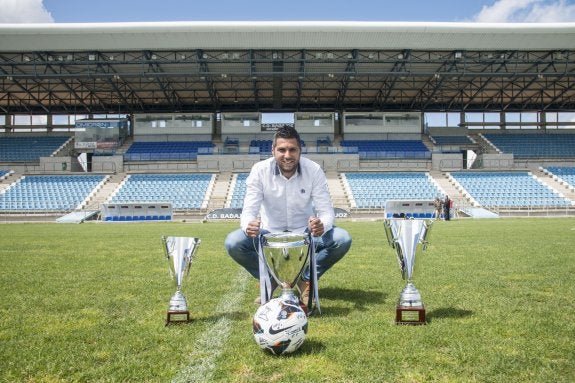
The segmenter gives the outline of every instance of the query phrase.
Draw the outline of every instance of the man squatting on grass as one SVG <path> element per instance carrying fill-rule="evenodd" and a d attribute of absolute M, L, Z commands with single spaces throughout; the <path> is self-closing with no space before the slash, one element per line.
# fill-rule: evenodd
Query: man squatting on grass
<path fill-rule="evenodd" d="M 283 126 L 278 129 L 274 136 L 272 147 L 273 157 L 254 164 L 246 181 L 246 192 L 240 222 L 240 228 L 228 234 L 225 240 L 225 247 L 229 255 L 255 278 L 259 278 L 258 245 L 257 239 L 259 234 L 283 232 L 292 232 L 299 233 L 310 232 L 315 237 L 317 273 L 318 279 L 347 253 L 353 240 L 347 231 L 334 225 L 334 212 L 325 174 L 319 164 L 301 156 L 301 141 L 298 132 L 292 126 Z M 298 285 L 301 303 L 307 304 L 310 292 L 310 271 L 308 267 L 303 273 Z"/>

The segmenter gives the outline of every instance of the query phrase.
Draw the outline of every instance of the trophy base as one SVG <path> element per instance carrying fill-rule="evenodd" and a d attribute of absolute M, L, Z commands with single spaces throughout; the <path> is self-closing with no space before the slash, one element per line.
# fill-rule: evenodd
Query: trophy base
<path fill-rule="evenodd" d="M 421 325 L 426 325 L 426 317 L 425 310 L 424 306 L 408 307 L 397 305 L 396 308 L 396 314 L 395 323 L 398 324 Z"/>
<path fill-rule="evenodd" d="M 190 318 L 190 312 L 188 311 L 168 311 L 165 325 L 167 326 L 171 324 L 188 323 L 191 321 Z"/>

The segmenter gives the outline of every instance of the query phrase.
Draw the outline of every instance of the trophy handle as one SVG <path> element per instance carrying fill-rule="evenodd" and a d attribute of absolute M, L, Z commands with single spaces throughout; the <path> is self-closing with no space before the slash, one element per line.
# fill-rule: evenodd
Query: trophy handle
<path fill-rule="evenodd" d="M 433 220 L 428 220 L 424 221 L 424 228 L 422 232 L 420 237 L 420 241 L 422 245 L 422 249 L 425 251 L 426 250 L 429 243 L 428 238 L 430 235 L 431 229 L 433 226 Z"/>
<path fill-rule="evenodd" d="M 390 246 L 393 248 L 395 248 L 396 247 L 391 225 L 389 221 L 385 219 L 384 224 L 384 229 L 389 246 Z"/>
<path fill-rule="evenodd" d="M 405 280 L 407 276 L 406 270 L 405 259 L 402 251 L 400 246 L 395 246 L 396 253 L 398 262 L 403 280 Z"/>
<path fill-rule="evenodd" d="M 396 254 L 399 267 L 402 275 L 402 279 L 406 280 L 406 267 L 404 255 L 401 247 L 398 243 L 398 239 L 400 234 L 401 226 L 394 226 L 398 232 L 394 234 L 394 230 L 392 226 L 392 220 L 384 220 L 384 229 L 389 246 L 396 250 Z"/>
<path fill-rule="evenodd" d="M 194 245 L 191 250 L 191 252 L 188 257 L 185 258 L 188 260 L 186 265 L 185 274 L 188 275 L 190 271 L 191 265 L 195 258 L 199 245 L 202 241 L 198 238 L 193 238 Z M 190 249 L 186 249 L 186 251 L 190 251 Z"/>

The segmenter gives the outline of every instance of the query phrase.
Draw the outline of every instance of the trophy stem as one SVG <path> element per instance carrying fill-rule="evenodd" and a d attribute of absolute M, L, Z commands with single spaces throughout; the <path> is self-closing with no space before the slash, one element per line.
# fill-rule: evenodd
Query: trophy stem
<path fill-rule="evenodd" d="M 182 312 L 187 311 L 187 301 L 181 290 L 182 289 L 177 289 L 177 290 L 174 294 L 170 300 L 169 309 L 170 311 L 179 312 L 177 311 Z"/>
<path fill-rule="evenodd" d="M 292 302 L 298 304 L 299 302 L 299 298 L 295 295 L 294 290 L 288 284 L 284 284 L 282 287 L 282 291 L 280 295 L 280 299 L 287 302 Z"/>
<path fill-rule="evenodd" d="M 402 291 L 400 297 L 400 305 L 404 307 L 417 307 L 422 306 L 422 302 L 420 293 L 411 280 L 409 280 L 407 284 Z"/>

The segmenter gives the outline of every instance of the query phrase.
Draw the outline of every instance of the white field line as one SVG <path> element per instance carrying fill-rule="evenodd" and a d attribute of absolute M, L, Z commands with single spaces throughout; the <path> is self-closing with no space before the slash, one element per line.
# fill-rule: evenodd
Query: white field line
<path fill-rule="evenodd" d="M 216 308 L 216 314 L 220 315 L 219 319 L 212 323 L 208 323 L 205 330 L 195 344 L 194 348 L 189 356 L 190 364 L 182 368 L 172 380 L 173 383 L 188 382 L 209 382 L 216 366 L 216 362 L 224 347 L 231 332 L 232 326 L 232 322 L 228 315 L 237 310 L 243 300 L 248 282 L 251 277 L 249 273 L 242 269 L 231 284 L 232 290 L 225 294 L 219 302 Z"/>

